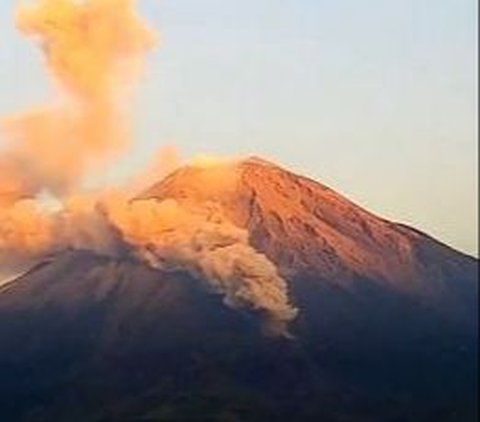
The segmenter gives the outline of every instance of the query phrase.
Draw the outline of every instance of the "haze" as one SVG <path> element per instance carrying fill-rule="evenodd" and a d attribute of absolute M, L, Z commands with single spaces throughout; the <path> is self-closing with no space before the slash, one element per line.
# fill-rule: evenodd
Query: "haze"
<path fill-rule="evenodd" d="M 144 0 L 139 2 L 145 15 L 162 34 L 161 46 L 150 56 L 150 64 L 137 101 L 136 146 L 120 165 L 106 169 L 91 182 L 98 183 L 120 180 L 144 167 L 150 155 L 162 145 L 175 144 L 186 158 L 203 152 L 221 155 L 255 154 L 273 159 L 320 180 L 381 215 L 410 224 L 465 252 L 477 255 L 477 132 L 476 127 L 477 57 L 476 52 L 477 4 L 472 0 L 456 0 L 384 2 L 379 0 L 333 2 L 319 1 L 243 0 Z M 0 3 L 0 115 L 42 102 L 48 94 L 48 80 L 42 67 L 40 54 L 30 41 L 22 38 L 14 28 L 12 16 L 15 0 Z"/>

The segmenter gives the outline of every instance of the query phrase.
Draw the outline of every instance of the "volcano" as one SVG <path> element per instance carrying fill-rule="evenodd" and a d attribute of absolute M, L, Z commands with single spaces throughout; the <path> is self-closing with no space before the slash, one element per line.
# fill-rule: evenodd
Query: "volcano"
<path fill-rule="evenodd" d="M 287 285 L 290 302 L 297 312 L 283 336 L 266 332 L 256 310 L 228 307 L 219 292 L 211 291 L 188 271 L 155 269 L 128 254 L 107 257 L 85 250 L 65 250 L 49 257 L 22 276 L 0 288 L 0 419 L 7 421 L 333 421 L 476 421 L 477 284 L 478 260 L 465 255 L 412 228 L 380 218 L 323 185 L 256 157 L 239 162 L 184 166 L 131 200 L 173 200 L 186 207 L 214 204 L 236 226 L 247 232 L 250 245 L 274 264 Z"/>

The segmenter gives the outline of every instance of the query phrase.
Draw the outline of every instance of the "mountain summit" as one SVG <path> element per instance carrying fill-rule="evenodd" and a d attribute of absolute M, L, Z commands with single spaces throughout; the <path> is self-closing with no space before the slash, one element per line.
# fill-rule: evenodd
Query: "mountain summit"
<path fill-rule="evenodd" d="M 217 227 L 217 223 L 228 224 L 218 233 L 189 227 L 192 239 L 182 239 L 173 250 L 183 258 L 166 267 L 162 259 L 171 259 L 172 246 L 159 253 L 154 245 L 145 244 L 145 251 L 154 253 L 154 266 L 131 255 L 103 256 L 84 250 L 70 250 L 54 255 L 0 290 L 0 419 L 15 421 L 128 421 L 137 420 L 160 421 L 262 421 L 266 420 L 331 421 L 475 421 L 476 385 L 475 377 L 477 290 L 477 261 L 409 227 L 378 218 L 327 187 L 258 158 L 234 162 L 204 162 L 182 167 L 129 202 L 179 205 L 172 210 L 211 209 L 201 221 Z M 258 300 L 277 306 L 279 294 L 290 312 L 287 336 L 266 336 Z M 169 227 L 158 233 L 172 237 Z M 228 275 L 223 274 L 222 261 L 226 261 Z"/>
<path fill-rule="evenodd" d="M 400 291 L 424 294 L 438 292 L 454 279 L 458 279 L 460 283 L 475 284 L 476 260 L 449 247 L 416 230 L 401 224 L 396 224 L 376 216 L 320 183 L 294 174 L 272 163 L 255 157 L 242 161 L 189 166 L 182 168 L 148 190 L 139 197 L 163 200 L 171 197 L 182 204 L 213 202 L 220 205 L 227 217 L 237 226 L 247 229 L 252 245 L 278 264 L 286 274 L 311 275 L 323 278 L 328 282 L 347 285 L 360 275 L 381 284 L 387 284 Z"/>

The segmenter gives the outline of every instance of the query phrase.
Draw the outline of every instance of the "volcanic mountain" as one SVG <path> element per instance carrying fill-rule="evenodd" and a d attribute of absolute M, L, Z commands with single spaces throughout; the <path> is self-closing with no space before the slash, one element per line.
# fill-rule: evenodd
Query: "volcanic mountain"
<path fill-rule="evenodd" d="M 414 229 L 379 218 L 325 186 L 257 158 L 231 163 L 210 163 L 183 167 L 131 200 L 173 201 L 187 208 L 214 204 L 233 225 L 247 232 L 250 245 L 274 264 L 287 286 L 289 299 L 298 314 L 289 322 L 287 335 L 272 335 L 262 330 L 262 317 L 253 310 L 227 306 L 224 298 L 182 268 L 166 270 L 152 267 L 130 255 L 103 256 L 84 250 L 68 250 L 50 257 L 14 281 L 0 288 L 0 419 L 11 421 L 189 421 L 256 421 L 279 420 L 304 421 L 474 421 L 476 415 L 477 261 Z"/>

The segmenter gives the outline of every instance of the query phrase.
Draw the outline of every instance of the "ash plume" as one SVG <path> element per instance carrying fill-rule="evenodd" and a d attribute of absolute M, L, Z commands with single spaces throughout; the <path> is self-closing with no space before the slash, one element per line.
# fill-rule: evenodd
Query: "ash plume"
<path fill-rule="evenodd" d="M 20 200 L 7 207 L 0 207 L 0 264 L 4 269 L 8 266 L 16 268 L 20 267 L 23 262 L 28 263 L 67 249 L 89 250 L 97 254 L 108 256 L 117 256 L 122 248 L 117 235 L 103 215 L 99 210 L 98 197 L 81 194 L 67 198 L 61 206 L 60 210 L 53 212 L 37 200 L 31 199 Z"/>
<path fill-rule="evenodd" d="M 84 177 L 112 158 L 128 145 L 130 138 L 127 108 L 128 96 L 139 75 L 145 55 L 154 43 L 154 34 L 135 12 L 135 2 L 131 0 L 39 0 L 31 4 L 19 6 L 17 13 L 17 26 L 22 33 L 35 39 L 42 48 L 49 73 L 59 90 L 58 98 L 48 104 L 3 119 L 2 128 L 8 142 L 7 151 L 23 164 L 16 170 L 33 179 L 39 188 L 46 188 L 60 196 L 78 187 Z"/>
<path fill-rule="evenodd" d="M 171 147 L 161 150 L 150 168 L 118 192 L 109 191 L 86 193 L 83 185 L 87 176 L 91 177 L 127 147 L 131 142 L 128 103 L 132 90 L 140 75 L 146 54 L 154 44 L 156 36 L 137 14 L 135 0 L 38 0 L 19 7 L 17 14 L 17 26 L 22 33 L 35 39 L 42 48 L 47 68 L 58 90 L 57 96 L 48 104 L 0 119 L 0 134 L 6 142 L 0 154 L 0 274 L 23 270 L 48 256 L 68 249 L 87 250 L 99 255 L 121 258 L 127 253 L 154 268 L 164 271 L 184 271 L 196 278 L 210 291 L 223 296 L 226 306 L 251 310 L 264 315 L 269 331 L 278 334 L 287 334 L 287 325 L 295 316 L 297 311 L 289 302 L 287 284 L 267 257 L 250 246 L 247 232 L 228 221 L 215 204 L 200 204 L 184 207 L 172 200 L 132 200 L 134 194 L 173 170 L 178 164 L 177 151 Z M 215 167 L 216 161 L 202 159 L 197 165 Z M 45 195 L 53 200 L 54 206 L 44 199 Z"/>
<path fill-rule="evenodd" d="M 100 255 L 115 257 L 123 257 L 126 251 L 143 263 L 163 271 L 184 271 L 202 282 L 207 290 L 222 295 L 225 304 L 233 308 L 256 311 L 265 317 L 267 330 L 274 334 L 288 334 L 287 324 L 295 318 L 297 311 L 289 302 L 287 283 L 279 274 L 274 264 L 264 255 L 256 251 L 249 243 L 247 231 L 235 226 L 223 216 L 220 208 L 213 203 L 185 208 L 172 199 L 160 201 L 154 199 L 144 200 L 129 200 L 121 194 L 107 196 L 101 199 L 85 196 L 71 197 L 62 210 L 52 214 L 39 208 L 34 200 L 19 201 L 7 210 L 0 210 L 0 264 L 7 262 L 31 261 L 67 249 L 88 250 Z"/>

